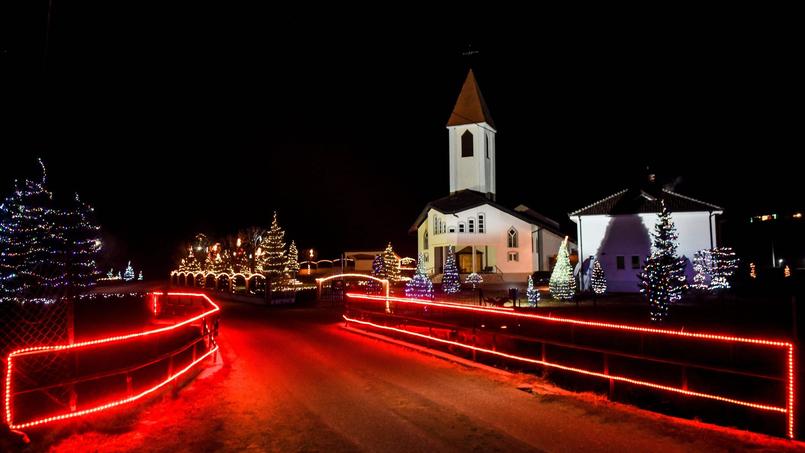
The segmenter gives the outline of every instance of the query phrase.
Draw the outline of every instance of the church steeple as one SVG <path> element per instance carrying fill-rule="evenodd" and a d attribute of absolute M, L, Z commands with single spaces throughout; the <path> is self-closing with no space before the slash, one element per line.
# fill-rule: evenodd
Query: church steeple
<path fill-rule="evenodd" d="M 478 85 L 472 69 L 470 69 L 451 115 L 446 126 L 455 126 L 467 124 L 482 123 L 486 123 L 493 128 L 495 127 L 485 101 Z"/>
<path fill-rule="evenodd" d="M 496 130 L 488 109 L 472 70 L 470 70 L 465 80 L 457 101 L 448 122 L 450 157 L 450 192 L 454 193 L 458 191 L 468 189 L 480 192 L 495 200 L 495 138 Z"/>

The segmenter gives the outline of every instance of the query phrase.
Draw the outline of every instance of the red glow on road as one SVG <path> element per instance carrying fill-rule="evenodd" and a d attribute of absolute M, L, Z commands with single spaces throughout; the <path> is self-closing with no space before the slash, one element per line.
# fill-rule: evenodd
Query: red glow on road
<path fill-rule="evenodd" d="M 664 335 L 713 341 L 752 344 L 787 349 L 787 398 L 785 407 L 772 406 L 723 397 L 718 395 L 693 391 L 625 377 L 612 375 L 504 353 L 405 330 L 350 318 L 344 315 L 344 320 L 376 328 L 400 333 L 511 359 L 591 376 L 614 380 L 690 396 L 720 401 L 761 410 L 787 414 L 787 437 L 794 438 L 795 375 L 794 368 L 794 344 L 788 341 L 742 337 L 721 334 L 689 332 L 643 327 L 631 325 L 582 320 L 508 311 L 490 308 L 438 301 L 425 301 L 417 299 L 375 296 L 348 292 L 347 297 L 364 300 L 389 301 L 458 310 L 477 312 L 501 316 L 505 316 L 585 326 L 595 328 L 608 329 L 658 335 Z"/>
<path fill-rule="evenodd" d="M 91 347 L 104 344 L 129 340 L 171 331 L 199 320 L 220 311 L 220 307 L 206 295 L 201 293 L 162 293 L 156 292 L 151 294 L 153 298 L 153 308 L 156 313 L 158 297 L 163 295 L 172 296 L 203 297 L 213 308 L 201 314 L 172 325 L 156 329 L 95 339 L 72 344 L 32 347 L 16 350 L 10 353 L 7 358 L 7 369 L 5 387 L 5 416 L 7 425 L 12 429 L 21 429 L 46 423 L 80 416 L 100 411 L 132 402 L 142 398 L 159 389 L 188 371 L 195 365 L 218 350 L 217 346 L 212 348 L 185 368 L 173 374 L 160 383 L 136 395 L 124 399 L 113 401 L 87 409 L 55 415 L 28 422 L 17 424 L 13 424 L 12 403 L 11 399 L 12 391 L 11 387 L 13 367 L 13 359 L 20 356 Z"/>

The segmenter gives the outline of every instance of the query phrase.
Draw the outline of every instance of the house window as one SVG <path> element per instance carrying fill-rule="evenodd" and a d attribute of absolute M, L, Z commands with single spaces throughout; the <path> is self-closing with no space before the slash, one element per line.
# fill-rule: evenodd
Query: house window
<path fill-rule="evenodd" d="M 455 227 L 449 227 L 449 233 L 455 233 Z"/>
<path fill-rule="evenodd" d="M 484 233 L 485 231 L 485 218 L 484 214 L 478 214 L 478 233 Z"/>
<path fill-rule="evenodd" d="M 508 252 L 508 261 L 511 262 L 515 262 L 519 261 L 519 253 L 517 252 Z"/>
<path fill-rule="evenodd" d="M 632 269 L 639 269 L 641 268 L 640 257 L 638 256 L 632 256 L 631 259 L 631 265 Z"/>
<path fill-rule="evenodd" d="M 512 227 L 508 232 L 508 247 L 510 248 L 514 248 L 518 247 L 518 234 L 515 228 Z"/>
<path fill-rule="evenodd" d="M 429 247 L 429 235 L 427 230 L 426 229 L 423 235 L 423 247 L 424 249 L 428 249 Z"/>
<path fill-rule="evenodd" d="M 468 222 L 468 232 L 470 233 L 474 233 L 475 231 L 475 226 L 474 219 L 469 219 Z"/>
<path fill-rule="evenodd" d="M 625 268 L 625 257 L 623 256 L 617 256 L 616 259 L 616 266 L 618 270 L 624 270 Z"/>
<path fill-rule="evenodd" d="M 458 224 L 458 232 L 460 233 L 464 233 L 465 231 L 465 224 L 462 222 Z"/>
<path fill-rule="evenodd" d="M 462 157 L 473 157 L 473 134 L 468 130 L 462 134 L 461 139 L 461 153 Z"/>

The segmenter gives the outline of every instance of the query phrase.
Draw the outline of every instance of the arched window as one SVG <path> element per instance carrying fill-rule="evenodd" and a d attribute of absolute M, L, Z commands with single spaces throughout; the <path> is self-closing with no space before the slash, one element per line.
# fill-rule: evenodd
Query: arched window
<path fill-rule="evenodd" d="M 429 235 L 427 230 L 426 229 L 423 235 L 423 247 L 424 249 L 428 249 L 429 247 Z"/>
<path fill-rule="evenodd" d="M 513 227 L 509 229 L 508 234 L 508 247 L 510 248 L 514 248 L 518 247 L 518 235 L 517 230 Z"/>
<path fill-rule="evenodd" d="M 485 233 L 485 218 L 484 214 L 478 214 L 478 225 L 477 223 L 478 229 L 478 233 Z"/>
<path fill-rule="evenodd" d="M 461 153 L 462 157 L 473 157 L 473 135 L 468 129 L 461 135 Z"/>
<path fill-rule="evenodd" d="M 468 219 L 468 232 L 470 233 L 474 233 L 475 231 L 475 226 L 474 219 Z"/>

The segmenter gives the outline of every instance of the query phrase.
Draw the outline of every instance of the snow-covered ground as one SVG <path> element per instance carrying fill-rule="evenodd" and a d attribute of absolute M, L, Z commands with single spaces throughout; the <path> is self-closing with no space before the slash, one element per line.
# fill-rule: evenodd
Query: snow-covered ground
<path fill-rule="evenodd" d="M 279 309 L 224 303 L 220 342 L 223 358 L 218 367 L 207 370 L 174 395 L 167 394 L 139 407 L 118 410 L 86 422 L 52 427 L 32 434 L 33 449 L 61 451 L 327 451 L 434 451 L 570 451 L 655 452 L 804 450 L 801 443 L 671 418 L 613 403 L 593 395 L 576 395 L 563 392 L 532 377 L 517 375 L 506 376 L 483 369 L 471 368 L 341 329 L 337 312 L 319 309 Z M 524 383 L 533 388 L 533 394 L 517 389 Z"/>

